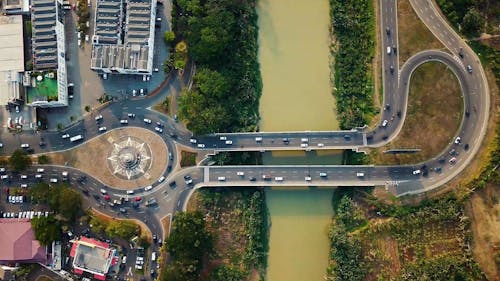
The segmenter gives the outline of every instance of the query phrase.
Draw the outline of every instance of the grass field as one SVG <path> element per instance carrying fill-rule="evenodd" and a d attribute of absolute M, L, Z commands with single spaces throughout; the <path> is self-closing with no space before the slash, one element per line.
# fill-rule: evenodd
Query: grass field
<path fill-rule="evenodd" d="M 463 115 L 463 101 L 459 84 L 453 73 L 442 64 L 432 62 L 420 66 L 413 74 L 410 84 L 410 90 L 406 118 L 402 129 L 395 140 L 383 147 L 372 150 L 370 154 L 374 162 L 378 164 L 403 164 L 416 163 L 433 157 L 445 149 L 447 145 L 451 142 L 459 127 L 460 122 Z M 392 155 L 384 154 L 383 151 L 395 148 L 415 148 L 422 150 L 418 153 L 414 154 L 396 155 Z"/>
<path fill-rule="evenodd" d="M 420 20 L 408 0 L 397 1 L 398 7 L 398 25 L 399 61 L 400 65 L 407 61 L 410 57 L 420 51 L 428 49 L 442 49 L 444 47 L 434 36 L 429 30 Z"/>

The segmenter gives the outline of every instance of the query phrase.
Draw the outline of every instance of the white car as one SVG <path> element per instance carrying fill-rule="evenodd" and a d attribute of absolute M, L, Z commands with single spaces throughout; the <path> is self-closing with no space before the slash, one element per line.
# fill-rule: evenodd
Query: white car
<path fill-rule="evenodd" d="M 255 137 L 255 141 L 258 142 L 262 142 L 263 138 L 261 137 Z"/>
<path fill-rule="evenodd" d="M 327 173 L 323 172 L 320 172 L 319 175 L 321 177 L 327 177 Z"/>
<path fill-rule="evenodd" d="M 197 143 L 197 140 L 193 138 L 190 138 L 190 143 L 195 144 Z"/>
<path fill-rule="evenodd" d="M 304 143 L 308 143 L 309 141 L 309 139 L 307 138 L 301 138 L 301 142 Z"/>
<path fill-rule="evenodd" d="M 37 171 L 37 173 L 43 173 L 44 172 L 44 168 L 38 168 Z"/>
<path fill-rule="evenodd" d="M 104 189 L 100 189 L 100 191 L 102 194 L 106 194 L 108 192 Z"/>
<path fill-rule="evenodd" d="M 67 172 L 69 171 L 64 171 L 61 173 L 63 177 L 67 177 L 69 173 Z"/>
<path fill-rule="evenodd" d="M 305 176 L 305 181 L 310 181 L 313 179 L 309 176 Z"/>
<path fill-rule="evenodd" d="M 99 121 L 103 119 L 103 116 L 101 115 L 99 115 L 94 118 L 96 119 L 94 120 Z"/>
<path fill-rule="evenodd" d="M 388 123 L 388 120 L 384 120 L 382 124 L 382 127 L 386 127 Z"/>
<path fill-rule="evenodd" d="M 41 174 L 36 174 L 35 177 L 36 179 L 40 179 L 44 176 Z"/>
<path fill-rule="evenodd" d="M 52 183 L 57 183 L 58 181 L 58 179 L 56 178 L 51 178 L 50 181 Z"/>
<path fill-rule="evenodd" d="M 123 126 L 124 125 L 128 124 L 128 120 L 127 119 L 124 119 L 120 120 L 120 122 Z"/>
<path fill-rule="evenodd" d="M 126 193 L 129 194 L 134 194 L 134 190 L 127 190 Z"/>
<path fill-rule="evenodd" d="M 66 139 L 70 137 L 70 135 L 68 134 L 64 134 L 63 136 L 62 134 L 62 139 Z"/>
<path fill-rule="evenodd" d="M 28 186 L 28 184 L 24 183 L 23 183 L 19 186 L 22 188 L 27 188 Z"/>
<path fill-rule="evenodd" d="M 362 172 L 357 172 L 356 175 L 358 177 L 364 177 L 364 173 Z"/>
<path fill-rule="evenodd" d="M 422 170 L 418 169 L 416 171 L 415 169 L 412 173 L 414 174 L 412 175 L 418 175 L 422 172 L 420 171 Z"/>
<path fill-rule="evenodd" d="M 460 145 L 461 139 L 460 137 L 459 137 L 457 137 L 454 142 L 454 143 L 458 145 L 459 143 Z"/>
<path fill-rule="evenodd" d="M 1 173 L 6 172 L 6 169 L 2 167 L 1 169 L 0 167 L 0 172 L 3 172 Z"/>
<path fill-rule="evenodd" d="M 275 177 L 275 181 L 279 181 L 279 182 L 284 180 L 284 178 L 282 177 Z"/>
<path fill-rule="evenodd" d="M 224 181 L 227 179 L 223 176 L 219 176 L 221 177 L 218 177 L 218 181 Z"/>
<path fill-rule="evenodd" d="M 143 121 L 148 124 L 151 124 L 152 122 L 152 120 L 147 118 L 144 118 Z"/>
<path fill-rule="evenodd" d="M 133 113 L 129 113 L 126 115 L 130 118 L 135 118 L 136 115 Z"/>
<path fill-rule="evenodd" d="M 103 127 L 99 127 L 98 130 L 100 132 L 104 132 L 108 129 L 104 126 Z"/>
<path fill-rule="evenodd" d="M 244 172 L 242 171 L 238 171 L 237 174 L 237 176 L 244 176 Z"/>
<path fill-rule="evenodd" d="M 158 180 L 159 183 L 163 182 L 165 180 L 165 176 L 161 176 Z"/>
<path fill-rule="evenodd" d="M 220 139 L 222 141 L 228 140 L 227 139 L 227 137 L 225 136 L 220 136 L 219 140 Z"/>
<path fill-rule="evenodd" d="M 26 175 L 20 175 L 20 178 L 23 179 L 27 179 L 28 176 Z"/>
<path fill-rule="evenodd" d="M 7 179 L 10 177 L 7 175 L 2 175 L 1 174 L 0 179 Z"/>
<path fill-rule="evenodd" d="M 301 146 L 303 148 L 307 148 L 308 147 L 308 143 L 301 143 L 300 147 Z"/>
<path fill-rule="evenodd" d="M 206 145 L 199 143 L 201 144 L 197 144 L 197 147 L 200 148 L 204 148 L 205 146 Z"/>
<path fill-rule="evenodd" d="M 21 148 L 29 148 L 29 144 L 21 144 Z"/>
<path fill-rule="evenodd" d="M 148 191 L 152 189 L 153 188 L 152 185 L 148 185 L 150 186 L 147 186 L 143 189 L 146 191 Z"/>
<path fill-rule="evenodd" d="M 318 143 L 318 145 L 316 146 L 320 147 L 324 147 L 324 144 L 322 143 Z"/>
<path fill-rule="evenodd" d="M 233 141 L 232 143 L 232 140 L 226 140 L 225 143 L 227 145 L 232 145 Z"/>
<path fill-rule="evenodd" d="M 391 47 L 389 46 L 387 46 L 387 54 L 390 55 L 391 53 Z"/>
<path fill-rule="evenodd" d="M 155 131 L 159 133 L 162 133 L 163 131 L 163 129 L 159 127 L 155 127 Z"/>

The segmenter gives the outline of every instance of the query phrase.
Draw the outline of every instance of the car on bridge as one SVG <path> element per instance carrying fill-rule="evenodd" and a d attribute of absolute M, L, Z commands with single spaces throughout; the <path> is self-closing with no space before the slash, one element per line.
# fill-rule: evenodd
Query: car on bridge
<path fill-rule="evenodd" d="M 311 181 L 312 179 L 312 177 L 308 175 L 309 176 L 305 176 L 305 181 Z"/>

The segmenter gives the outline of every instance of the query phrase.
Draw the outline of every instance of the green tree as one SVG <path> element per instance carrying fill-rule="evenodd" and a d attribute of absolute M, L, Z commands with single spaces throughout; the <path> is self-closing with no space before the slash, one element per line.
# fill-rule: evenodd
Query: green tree
<path fill-rule="evenodd" d="M 20 149 L 16 149 L 12 154 L 9 159 L 9 164 L 13 170 L 18 171 L 22 171 L 27 169 L 32 163 L 31 159 L 28 155 L 26 151 Z"/>
<path fill-rule="evenodd" d="M 210 277 L 210 281 L 237 281 L 244 280 L 246 276 L 247 275 L 238 268 L 230 266 L 224 265 L 219 265 L 215 270 L 211 272 Z"/>
<path fill-rule="evenodd" d="M 116 237 L 128 240 L 135 236 L 138 232 L 139 228 L 138 227 L 135 223 L 129 221 L 117 220 L 112 220 L 107 226 L 105 230 L 106 235 L 107 235 L 112 238 Z"/>
<path fill-rule="evenodd" d="M 462 26 L 464 33 L 469 35 L 472 36 L 476 36 L 480 34 L 485 24 L 485 20 L 483 16 L 481 15 L 477 9 L 473 8 L 469 8 L 462 21 Z"/>
<path fill-rule="evenodd" d="M 199 89 L 201 93 L 212 98 L 221 99 L 228 95 L 231 87 L 228 80 L 223 75 L 216 71 L 205 68 L 200 68 L 194 77 L 194 81 Z"/>
<path fill-rule="evenodd" d="M 213 248 L 213 237 L 207 230 L 203 214 L 197 211 L 195 212 L 183 212 L 177 213 L 173 224 L 171 233 L 166 241 L 167 249 L 174 259 L 180 261 L 196 261 L 201 262 L 203 256 L 212 252 Z"/>
<path fill-rule="evenodd" d="M 50 158 L 46 155 L 42 155 L 38 156 L 38 163 L 41 164 L 46 164 L 50 163 Z"/>
<path fill-rule="evenodd" d="M 53 242 L 60 239 L 62 233 L 60 224 L 58 220 L 56 220 L 54 216 L 49 216 L 47 217 L 36 217 L 31 220 L 31 224 L 35 233 L 35 238 L 43 245 L 48 245 Z"/>
<path fill-rule="evenodd" d="M 164 39 L 167 44 L 168 45 L 174 41 L 175 39 L 175 33 L 172 31 L 166 31 L 164 34 Z"/>
<path fill-rule="evenodd" d="M 89 224 L 91 227 L 93 232 L 99 234 L 103 234 L 107 226 L 107 224 L 103 221 L 99 219 L 99 218 L 95 216 L 91 216 L 91 218 L 89 222 Z"/>
<path fill-rule="evenodd" d="M 28 189 L 28 195 L 33 199 L 31 200 L 35 203 L 47 203 L 49 198 L 50 191 L 49 190 L 49 185 L 46 183 L 36 183 L 34 186 Z"/>
<path fill-rule="evenodd" d="M 58 207 L 57 209 L 59 214 L 67 220 L 69 221 L 73 221 L 81 210 L 82 200 L 80 193 L 68 187 L 63 187 L 60 194 L 58 198 Z"/>

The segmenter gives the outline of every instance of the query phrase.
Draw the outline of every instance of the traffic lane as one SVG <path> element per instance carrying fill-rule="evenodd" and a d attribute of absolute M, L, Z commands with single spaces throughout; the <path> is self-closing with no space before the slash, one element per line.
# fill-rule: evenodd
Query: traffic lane
<path fill-rule="evenodd" d="M 412 172 L 418 168 L 414 166 L 386 167 L 360 166 L 269 166 L 251 167 L 247 166 L 243 167 L 215 167 L 209 167 L 210 175 L 210 181 L 222 183 L 236 181 L 247 181 L 251 184 L 259 184 L 271 181 L 305 181 L 308 176 L 311 182 L 320 181 L 322 182 L 331 181 L 334 186 L 336 181 L 352 181 L 354 182 L 386 179 L 391 180 L 414 180 L 415 178 Z M 262 179 L 265 175 L 269 180 Z M 243 175 L 238 175 L 238 172 L 243 173 Z M 254 177 L 254 181 L 249 181 Z"/>
<path fill-rule="evenodd" d="M 242 149 L 259 151 L 267 149 L 280 148 L 285 149 L 289 148 L 305 150 L 316 147 L 357 147 L 363 145 L 363 132 L 339 131 L 338 132 L 296 133 L 273 134 L 271 135 L 258 133 L 250 134 L 223 134 L 215 136 L 210 136 L 192 137 L 196 140 L 196 144 L 190 143 L 188 144 L 198 149 L 203 149 L 198 145 L 203 144 L 205 149 L 228 150 Z M 231 140 L 231 144 L 226 142 Z M 221 140 L 221 137 L 226 138 Z"/>

